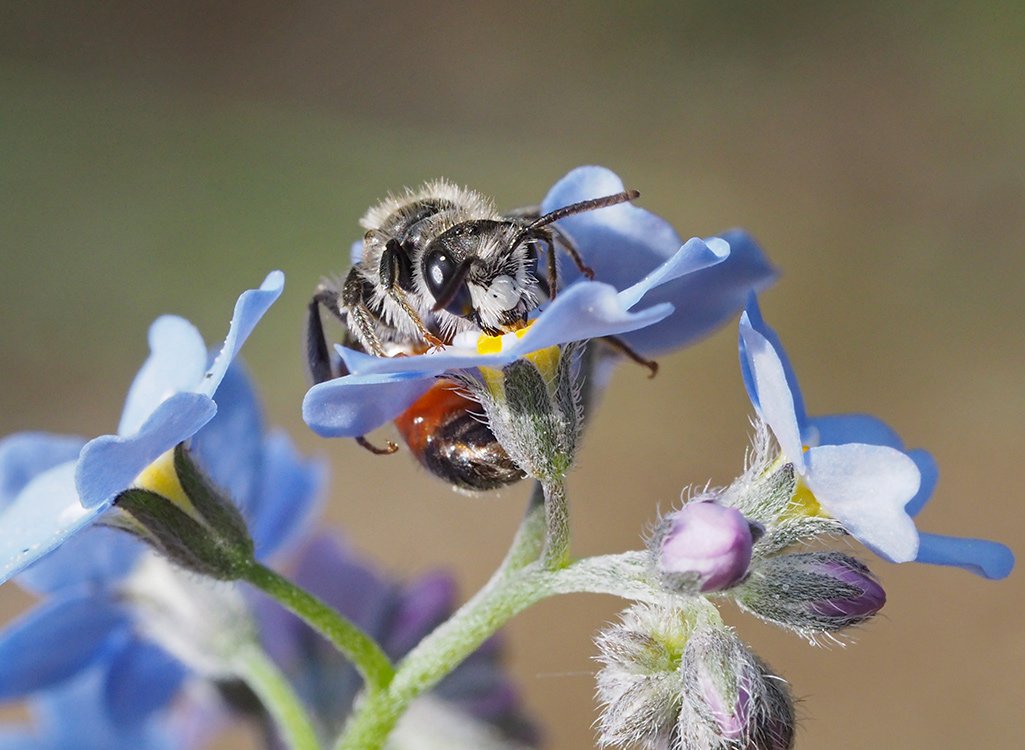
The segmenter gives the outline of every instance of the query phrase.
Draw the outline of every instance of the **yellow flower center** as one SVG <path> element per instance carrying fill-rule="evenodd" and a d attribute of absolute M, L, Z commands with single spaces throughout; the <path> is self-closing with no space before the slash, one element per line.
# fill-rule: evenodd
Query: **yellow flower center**
<path fill-rule="evenodd" d="M 477 350 L 479 354 L 487 355 L 500 353 L 519 339 L 521 340 L 534 322 L 530 321 L 524 326 L 512 332 L 496 336 L 482 334 L 477 341 Z M 558 346 L 552 346 L 526 354 L 524 358 L 532 362 L 545 378 L 553 380 L 560 357 L 560 350 Z M 486 367 L 479 368 L 490 388 L 496 374 L 500 375 L 499 371 Z"/>
<path fill-rule="evenodd" d="M 135 479 L 133 486 L 153 492 L 170 500 L 191 516 L 197 516 L 194 506 L 186 494 L 180 482 L 174 466 L 174 448 L 166 452 L 143 470 Z"/>

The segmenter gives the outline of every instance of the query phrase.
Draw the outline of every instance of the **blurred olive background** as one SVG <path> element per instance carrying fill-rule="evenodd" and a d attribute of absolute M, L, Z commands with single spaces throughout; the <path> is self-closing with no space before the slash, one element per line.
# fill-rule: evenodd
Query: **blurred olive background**
<path fill-rule="evenodd" d="M 784 274 L 762 302 L 799 372 L 810 412 L 869 411 L 887 419 L 911 445 L 932 449 L 943 472 L 934 501 L 919 520 L 928 530 L 996 538 L 1022 550 L 1022 511 L 1025 236 L 1025 6 L 1015 3 L 959 4 L 679 3 L 452 4 L 218 2 L 11 3 L 0 14 L 0 229 L 3 247 L 1 434 L 32 429 L 91 436 L 115 429 L 124 393 L 147 351 L 146 326 L 159 313 L 178 312 L 196 323 L 212 344 L 224 335 L 235 296 L 276 267 L 287 272 L 287 291 L 246 346 L 245 356 L 267 402 L 268 420 L 286 427 L 306 451 L 330 457 L 333 471 L 327 514 L 361 550 L 397 576 L 452 567 L 467 595 L 481 585 L 502 556 L 530 490 L 524 483 L 495 497 L 464 498 L 420 471 L 408 455 L 376 458 L 348 441 L 319 441 L 301 423 L 303 323 L 307 298 L 321 275 L 342 273 L 363 209 L 390 190 L 442 175 L 490 193 L 506 208 L 536 202 L 569 168 L 586 163 L 606 164 L 643 193 L 640 204 L 669 218 L 686 238 L 740 224 L 755 233 Z M 733 611 L 728 618 L 801 697 L 799 747 L 898 748 L 1009 746 L 1021 736 L 1025 656 L 1021 571 L 995 584 L 956 570 L 873 562 L 891 597 L 884 614 L 843 647 L 815 648 Z M 664 359 L 655 381 L 631 365 L 620 369 L 588 434 L 570 485 L 577 554 L 635 549 L 657 508 L 668 509 L 686 484 L 726 483 L 742 467 L 750 408 L 739 377 L 733 324 L 707 341 Z M 593 633 L 622 608 L 613 598 L 579 596 L 546 602 L 516 619 L 509 629 L 510 665 L 555 749 L 593 745 Z M 0 590 L 3 621 L 30 602 L 14 585 Z"/>

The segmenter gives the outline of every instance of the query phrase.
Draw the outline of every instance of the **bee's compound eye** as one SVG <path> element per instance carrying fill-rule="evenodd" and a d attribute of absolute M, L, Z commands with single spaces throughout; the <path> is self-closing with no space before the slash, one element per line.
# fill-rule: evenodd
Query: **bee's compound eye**
<path fill-rule="evenodd" d="M 509 310 L 516 306 L 520 299 L 520 295 L 514 279 L 507 275 L 500 275 L 494 279 L 488 289 L 487 294 L 496 307 L 504 311 Z"/>
<path fill-rule="evenodd" d="M 442 250 L 436 250 L 427 257 L 424 264 L 425 280 L 432 295 L 437 298 L 446 286 L 456 269 L 456 264 L 449 254 Z"/>

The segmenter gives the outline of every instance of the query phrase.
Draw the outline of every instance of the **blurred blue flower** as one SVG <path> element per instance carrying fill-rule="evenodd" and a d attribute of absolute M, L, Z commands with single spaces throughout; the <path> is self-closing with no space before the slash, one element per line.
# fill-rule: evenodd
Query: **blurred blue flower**
<path fill-rule="evenodd" d="M 993 580 L 1008 576 L 1015 560 L 1007 546 L 987 540 L 956 538 L 918 532 L 912 519 L 930 498 L 938 477 L 937 465 L 925 450 L 906 451 L 898 435 L 879 419 L 865 415 L 837 415 L 808 418 L 795 375 L 775 332 L 764 323 L 753 294 L 740 321 L 739 347 L 743 379 L 755 409 L 774 434 L 786 461 L 791 462 L 800 479 L 798 500 L 811 500 L 809 510 L 814 512 L 816 503 L 857 539 L 885 559 L 895 562 L 917 561 L 925 563 L 956 566 Z M 812 493 L 812 498 L 801 497 L 802 486 Z"/>
<path fill-rule="evenodd" d="M 405 586 L 382 575 L 331 535 L 319 534 L 310 538 L 295 559 L 292 579 L 336 609 L 379 642 L 392 661 L 400 659 L 453 612 L 456 600 L 455 581 L 447 573 L 431 573 Z M 255 603 L 264 647 L 276 660 L 318 720 L 326 736 L 334 736 L 348 716 L 362 683 L 357 671 L 331 645 L 299 619 L 270 600 L 263 597 Z M 430 695 L 439 698 L 468 719 L 486 723 L 512 741 L 536 742 L 536 730 L 523 715 L 517 692 L 500 667 L 500 645 L 493 637 L 441 682 Z"/>
<path fill-rule="evenodd" d="M 135 378 L 127 397 L 117 434 L 88 440 L 37 433 L 22 433 L 6 438 L 0 446 L 0 529 L 0 584 L 32 564 L 95 522 L 146 467 L 177 444 L 195 435 L 218 412 L 214 396 L 232 360 L 268 308 L 280 295 L 285 280 L 280 271 L 270 273 L 259 289 L 246 291 L 239 297 L 224 345 L 211 362 L 199 331 L 181 317 L 165 316 L 157 319 L 148 331 L 151 354 Z M 120 566 L 123 543 L 115 545 L 108 558 L 92 560 L 101 570 L 64 565 L 53 568 L 63 580 L 69 576 L 83 580 Z M 214 479 L 228 479 L 233 475 L 226 463 Z M 228 481 L 223 486 L 230 491 L 237 488 Z"/>
<path fill-rule="evenodd" d="M 0 701 L 54 689 L 102 660 L 107 664 L 103 691 L 110 720 L 129 724 L 165 705 L 175 695 L 186 673 L 184 667 L 162 648 L 140 636 L 131 602 L 125 595 L 125 583 L 147 551 L 133 536 L 102 525 L 61 526 L 61 519 L 28 516 L 26 503 L 53 491 L 60 501 L 47 504 L 45 509 L 70 508 L 72 516 L 92 521 L 110 506 L 107 500 L 91 511 L 79 511 L 73 476 L 79 440 L 27 433 L 9 437 L 0 443 L 0 525 L 14 507 L 24 523 L 36 522 L 50 530 L 56 548 L 19 575 L 18 583 L 48 598 L 0 632 Z M 284 434 L 265 431 L 257 397 L 242 366 L 228 363 L 254 323 L 280 291 L 280 279 L 271 278 L 255 303 L 249 291 L 240 300 L 228 340 L 206 378 L 201 369 L 195 381 L 211 395 L 216 381 L 217 411 L 191 437 L 192 456 L 214 482 L 239 504 L 247 520 L 258 558 L 270 556 L 292 544 L 311 517 L 322 481 L 323 467 L 303 461 Z M 152 355 L 133 385 L 123 423 L 145 421 L 143 391 L 151 392 L 150 410 L 161 393 L 155 383 L 175 381 L 175 368 L 188 364 L 185 357 L 175 360 L 161 331 L 183 332 L 188 324 L 178 319 L 160 318 L 151 329 Z M 143 461 L 131 439 L 97 438 L 119 445 L 130 461 Z M 189 436 L 167 431 L 165 451 Z M 8 557 L 8 574 L 33 561 L 22 557 L 16 564 Z M 178 387 L 188 386 L 188 380 L 178 377 Z M 163 368 L 152 367 L 154 360 L 163 362 Z"/>
<path fill-rule="evenodd" d="M 409 357 L 380 358 L 342 347 L 336 347 L 350 375 L 313 386 L 303 402 L 303 418 L 316 433 L 328 437 L 357 437 L 398 417 L 446 371 L 484 367 L 499 368 L 527 354 L 556 345 L 615 335 L 644 357 L 688 344 L 726 321 L 739 308 L 752 290 L 764 287 L 775 274 L 751 236 L 736 230 L 705 240 L 694 238 L 684 243 L 666 221 L 638 207 L 624 204 L 561 219 L 556 226 L 570 236 L 600 281 L 584 281 L 575 267 L 562 276 L 563 286 L 555 300 L 535 316 L 529 329 L 505 336 L 501 351 L 484 354 L 464 335 L 443 350 Z M 609 169 L 586 166 L 573 171 L 554 186 L 541 205 L 546 212 L 571 203 L 623 191 L 623 184 Z M 642 300 L 655 303 L 637 313 L 631 310 Z"/>
<path fill-rule="evenodd" d="M 128 723 L 116 720 L 107 713 L 103 687 L 109 683 L 108 664 L 100 662 L 59 686 L 35 695 L 28 705 L 33 720 L 28 724 L 0 727 L 0 750 L 146 750 L 172 750 L 196 746 L 201 734 L 193 734 L 192 728 L 184 726 L 167 712 L 151 714 L 141 720 Z"/>

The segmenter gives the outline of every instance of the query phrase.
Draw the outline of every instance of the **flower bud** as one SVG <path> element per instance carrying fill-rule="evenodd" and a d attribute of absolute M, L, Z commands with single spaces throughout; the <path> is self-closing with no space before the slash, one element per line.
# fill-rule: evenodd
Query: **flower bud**
<path fill-rule="evenodd" d="M 664 518 L 652 539 L 652 550 L 664 584 L 667 588 L 686 594 L 719 591 L 732 587 L 746 575 L 751 560 L 753 539 L 750 524 L 738 510 L 708 501 L 693 501 Z"/>
<path fill-rule="evenodd" d="M 747 580 L 733 592 L 738 604 L 761 618 L 803 633 L 831 632 L 862 623 L 874 616 L 885 604 L 885 593 L 868 568 L 855 558 L 836 552 L 815 552 L 782 555 L 765 559 L 759 562 Z"/>
<path fill-rule="evenodd" d="M 695 633 L 689 641 L 683 655 L 680 669 L 684 684 L 684 696 L 677 728 L 679 746 L 689 748 L 771 750 L 784 750 L 792 746 L 795 720 L 792 702 L 783 682 L 769 674 L 765 666 L 731 631 L 724 628 L 705 628 Z"/>
<path fill-rule="evenodd" d="M 596 640 L 600 655 L 596 658 L 604 665 L 597 675 L 597 695 L 603 707 L 598 723 L 600 745 L 638 745 L 649 748 L 669 747 L 679 714 L 684 686 L 679 667 L 681 657 L 697 616 L 695 610 L 636 604 L 624 612 L 620 624 L 610 626 L 601 632 Z"/>

